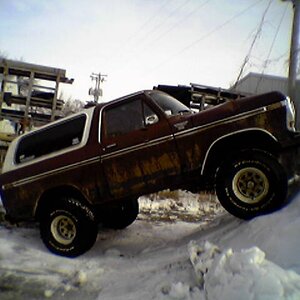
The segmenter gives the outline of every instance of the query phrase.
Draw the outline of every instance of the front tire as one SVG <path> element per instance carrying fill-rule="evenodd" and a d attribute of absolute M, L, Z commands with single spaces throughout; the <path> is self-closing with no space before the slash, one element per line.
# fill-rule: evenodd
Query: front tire
<path fill-rule="evenodd" d="M 59 255 L 69 257 L 76 257 L 84 253 L 90 249 L 96 241 L 97 235 L 97 224 L 93 213 L 90 208 L 74 198 L 64 198 L 59 201 L 55 202 L 56 204 L 49 207 L 44 211 L 40 219 L 40 232 L 42 240 L 48 249 L 52 252 Z"/>
<path fill-rule="evenodd" d="M 271 154 L 256 150 L 248 150 L 240 153 L 234 158 L 223 163 L 217 172 L 216 179 L 216 190 L 218 198 L 223 207 L 230 213 L 242 219 L 250 219 L 259 215 L 271 212 L 281 207 L 285 200 L 287 195 L 287 176 L 282 166 Z"/>

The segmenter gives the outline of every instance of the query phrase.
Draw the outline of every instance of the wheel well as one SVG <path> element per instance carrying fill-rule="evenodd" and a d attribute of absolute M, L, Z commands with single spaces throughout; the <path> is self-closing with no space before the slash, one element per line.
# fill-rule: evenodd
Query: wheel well
<path fill-rule="evenodd" d="M 255 149 L 264 151 L 270 153 L 275 156 L 277 156 L 280 149 L 280 145 L 272 136 L 265 132 L 260 130 L 253 130 L 234 134 L 220 139 L 216 141 L 208 151 L 207 155 L 203 164 L 201 173 L 206 179 L 208 184 L 214 182 L 215 173 L 217 169 L 221 162 L 235 155 L 237 152 L 248 149 Z"/>
<path fill-rule="evenodd" d="M 43 193 L 38 202 L 35 212 L 35 218 L 38 220 L 43 212 L 51 205 L 52 205 L 59 201 L 60 197 L 58 196 L 65 196 L 75 198 L 85 204 L 89 204 L 85 198 L 79 190 L 71 186 L 61 186 L 46 191 Z"/>

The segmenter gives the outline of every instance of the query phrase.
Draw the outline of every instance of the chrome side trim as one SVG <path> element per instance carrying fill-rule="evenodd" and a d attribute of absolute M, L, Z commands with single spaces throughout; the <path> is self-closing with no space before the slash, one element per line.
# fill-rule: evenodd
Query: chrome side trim
<path fill-rule="evenodd" d="M 72 170 L 77 168 L 95 163 L 99 163 L 106 159 L 114 157 L 121 155 L 126 154 L 139 149 L 143 149 L 154 145 L 158 145 L 164 142 L 173 140 L 173 135 L 168 135 L 170 136 L 159 138 L 154 140 L 130 147 L 124 149 L 118 150 L 114 152 L 100 156 L 101 155 L 82 161 L 63 167 L 55 169 L 36 175 L 23 179 L 7 184 L 2 186 L 3 190 L 12 187 L 17 187 L 21 185 L 30 183 L 44 178 L 51 175 L 56 174 L 63 173 L 63 172 Z"/>
<path fill-rule="evenodd" d="M 282 107 L 283 105 L 286 109 L 286 125 L 288 130 L 292 132 L 296 132 L 296 127 L 295 129 L 296 121 L 296 115 L 295 106 L 294 104 L 289 97 L 286 97 L 286 99 L 282 101 L 281 100 Z"/>
<path fill-rule="evenodd" d="M 216 126 L 216 125 L 233 122 L 239 119 L 244 119 L 264 112 L 273 108 L 278 107 L 278 103 L 276 103 L 267 107 L 262 107 L 251 111 L 246 112 L 207 124 L 202 125 L 195 128 L 188 129 L 180 132 L 148 141 L 103 155 L 95 157 L 64 167 L 59 168 L 36 175 L 1 186 L 4 190 L 10 187 L 15 187 L 38 180 L 55 173 L 60 173 L 97 162 L 101 162 L 109 158 L 115 157 L 135 151 L 139 149 L 144 149 L 150 146 L 158 145 L 164 142 L 174 140 L 174 137 L 178 137 L 192 134 L 196 131 L 201 131 L 207 128 Z M 6 172 L 23 167 L 56 155 L 69 152 L 82 147 L 86 144 L 94 111 L 94 108 L 87 113 L 86 112 L 88 118 L 84 132 L 84 137 L 82 142 L 75 148 L 64 150 L 54 154 L 24 163 L 19 167 L 14 165 L 6 170 Z M 272 134 L 265 130 L 260 128 L 248 128 L 224 135 L 220 137 L 211 144 L 205 156 L 201 169 L 201 174 L 203 174 L 204 169 L 209 153 L 214 145 L 223 138 L 243 132 L 250 131 L 261 131 L 267 133 L 273 140 L 278 141 Z M 100 144 L 101 132 L 101 121 L 103 109 L 108 106 L 106 104 L 99 112 L 99 142 Z M 10 153 L 14 155 L 13 148 Z M 282 107 L 285 104 L 281 103 Z M 74 118 L 74 115 L 70 116 Z"/>
<path fill-rule="evenodd" d="M 2 188 L 4 190 L 11 187 L 17 187 L 21 185 L 30 183 L 40 179 L 42 179 L 53 174 L 63 173 L 63 172 L 75 169 L 82 166 L 89 165 L 95 163 L 100 162 L 100 157 L 97 156 L 80 162 L 69 165 L 68 166 L 55 169 L 36 175 L 25 178 L 8 184 L 3 185 Z"/>
<path fill-rule="evenodd" d="M 115 157 L 129 153 L 136 150 L 148 148 L 149 146 L 153 146 L 158 145 L 164 142 L 174 140 L 174 139 L 173 135 L 168 135 L 157 139 L 141 143 L 137 145 L 132 146 L 109 153 L 101 156 L 101 161 L 106 160 L 106 159 Z"/>
<path fill-rule="evenodd" d="M 249 128 L 245 129 L 237 131 L 224 135 L 220 137 L 211 144 L 208 149 L 205 155 L 201 169 L 201 175 L 203 175 L 205 167 L 209 154 L 211 150 L 214 146 L 217 143 L 221 140 L 227 137 L 235 135 L 243 132 L 252 131 L 259 131 L 263 132 L 268 135 L 276 142 L 278 142 L 277 138 L 269 132 L 267 130 L 259 128 Z"/>
<path fill-rule="evenodd" d="M 259 108 L 249 112 L 246 112 L 233 116 L 220 120 L 215 121 L 207 124 L 201 125 L 197 127 L 194 127 L 190 129 L 173 134 L 175 135 L 173 136 L 178 137 L 184 135 L 188 135 L 192 134 L 196 131 L 201 131 L 210 127 L 213 127 L 218 125 L 223 124 L 234 122 L 240 119 L 240 120 L 248 118 L 258 114 L 266 112 L 268 110 L 267 107 L 262 107 L 260 108 Z"/>

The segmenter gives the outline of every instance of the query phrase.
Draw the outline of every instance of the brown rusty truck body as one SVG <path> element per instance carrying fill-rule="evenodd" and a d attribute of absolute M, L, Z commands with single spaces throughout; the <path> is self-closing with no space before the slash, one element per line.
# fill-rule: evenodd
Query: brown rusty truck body
<path fill-rule="evenodd" d="M 124 228 L 134 221 L 138 213 L 138 196 L 169 188 L 178 188 L 199 190 L 215 186 L 220 203 L 232 214 L 241 218 L 248 219 L 274 210 L 280 207 L 286 198 L 287 190 L 287 175 L 281 163 L 282 154 L 287 152 L 296 134 L 294 128 L 295 114 L 293 106 L 288 98 L 277 92 L 230 101 L 200 112 L 195 113 L 172 97 L 162 92 L 151 90 L 140 92 L 90 108 L 67 118 L 57 121 L 21 136 L 12 142 L 8 151 L 0 178 L 1 188 L 1 196 L 8 220 L 16 222 L 34 220 L 40 223 L 41 237 L 48 248 L 54 253 L 72 257 L 82 254 L 90 248 L 96 240 L 98 223 L 111 228 Z"/>

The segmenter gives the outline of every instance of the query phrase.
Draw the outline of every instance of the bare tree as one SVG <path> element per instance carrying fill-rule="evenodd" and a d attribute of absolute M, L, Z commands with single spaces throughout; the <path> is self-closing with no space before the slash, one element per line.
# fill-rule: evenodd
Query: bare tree
<path fill-rule="evenodd" d="M 65 102 L 62 110 L 62 114 L 65 116 L 67 116 L 75 113 L 81 111 L 84 107 L 84 103 L 81 101 L 77 99 L 72 99 L 70 96 Z M 62 99 L 61 96 L 60 99 Z"/>
<path fill-rule="evenodd" d="M 0 59 L 7 59 L 8 57 L 6 53 L 0 50 Z"/>

